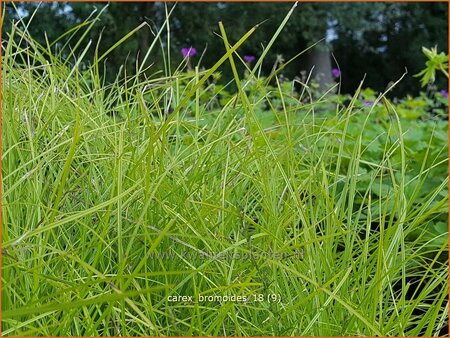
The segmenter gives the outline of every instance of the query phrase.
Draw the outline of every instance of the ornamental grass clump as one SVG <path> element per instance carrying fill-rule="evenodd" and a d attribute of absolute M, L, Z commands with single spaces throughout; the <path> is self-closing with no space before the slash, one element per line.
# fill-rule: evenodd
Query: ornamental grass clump
<path fill-rule="evenodd" d="M 118 74 L 117 80 L 106 86 L 99 75 L 106 55 L 97 55 L 81 69 L 86 49 L 77 51 L 75 62 L 69 63 L 54 54 L 51 47 L 38 44 L 21 25 L 14 26 L 5 42 L 2 83 L 3 140 L 2 147 L 2 253 L 2 329 L 4 335 L 93 336 L 243 335 L 308 336 L 394 336 L 443 335 L 448 320 L 447 217 L 448 195 L 446 121 L 402 120 L 383 92 L 369 105 L 359 103 L 360 87 L 347 105 L 332 104 L 329 92 L 314 101 L 307 82 L 300 93 L 292 91 L 292 83 L 279 81 L 280 66 L 266 78 L 257 75 L 265 57 L 295 8 L 291 10 L 252 67 L 249 60 L 241 59 L 239 49 L 257 28 L 252 28 L 238 41 L 228 41 L 224 25 L 219 26 L 224 45 L 224 56 L 205 71 L 168 73 L 146 78 L 144 63 L 133 77 Z M 213 109 L 211 103 L 221 91 L 212 92 L 207 80 L 225 64 L 232 69 L 236 91 L 230 93 L 229 100 Z M 240 63 L 248 65 L 247 78 L 242 78 L 237 68 Z"/>

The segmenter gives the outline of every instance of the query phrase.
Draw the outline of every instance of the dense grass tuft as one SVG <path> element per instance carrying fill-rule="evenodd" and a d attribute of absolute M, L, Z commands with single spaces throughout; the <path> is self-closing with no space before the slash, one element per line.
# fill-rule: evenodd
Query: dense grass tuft
<path fill-rule="evenodd" d="M 359 89 L 346 107 L 332 101 L 332 91 L 314 100 L 308 86 L 301 96 L 272 74 L 272 83 L 256 78 L 257 66 L 241 79 L 235 65 L 242 63 L 235 50 L 251 35 L 252 30 L 235 45 L 228 44 L 224 27 L 220 28 L 226 45 L 224 57 L 209 70 L 177 71 L 145 78 L 143 66 L 138 74 L 127 78 L 119 73 L 117 81 L 105 86 L 99 74 L 101 55 L 83 68 L 83 50 L 72 64 L 54 54 L 51 46 L 41 46 L 17 26 L 5 44 L 3 63 L 2 106 L 3 115 L 2 196 L 3 211 L 2 326 L 4 335 L 94 336 L 175 335 L 220 335 L 395 336 L 440 335 L 448 320 L 447 255 L 447 197 L 447 166 L 446 122 L 431 120 L 403 121 L 381 93 L 373 107 L 358 107 Z M 237 90 L 222 106 L 216 96 L 210 95 L 210 75 L 227 63 L 233 68 Z M 430 130 L 420 158 L 412 156 L 413 134 Z M 247 296 L 248 302 L 196 301 L 202 296 Z M 170 301 L 171 296 L 193 296 L 193 301 Z M 373 125 L 380 133 L 367 137 Z"/>

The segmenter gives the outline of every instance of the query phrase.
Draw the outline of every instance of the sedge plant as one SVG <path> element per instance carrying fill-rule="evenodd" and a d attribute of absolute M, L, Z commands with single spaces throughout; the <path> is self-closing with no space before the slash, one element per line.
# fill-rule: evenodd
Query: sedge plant
<path fill-rule="evenodd" d="M 444 121 L 428 121 L 428 147 L 420 158 L 411 158 L 409 135 L 425 125 L 405 123 L 382 92 L 372 107 L 360 107 L 357 103 L 362 84 L 346 106 L 338 104 L 324 113 L 322 107 L 329 107 L 330 92 L 314 101 L 309 83 L 304 83 L 303 99 L 281 82 L 276 69 L 267 82 L 256 71 L 265 59 L 260 59 L 243 79 L 237 67 L 244 64 L 238 50 L 258 27 L 251 28 L 239 41 L 229 41 L 222 23 L 219 28 L 224 44 L 224 56 L 210 68 L 189 73 L 170 69 L 170 59 L 165 60 L 166 74 L 146 76 L 150 70 L 142 63 L 131 76 L 123 69 L 114 82 L 105 84 L 100 74 L 105 55 L 97 54 L 83 69 L 88 43 L 71 56 L 73 63 L 54 53 L 52 42 L 41 46 L 20 23 L 13 26 L 4 46 L 2 85 L 2 254 L 2 327 L 4 335 L 89 336 L 243 335 L 306 336 L 440 336 L 448 320 L 447 232 L 439 227 L 447 213 L 447 176 L 430 181 L 447 166 L 446 142 L 440 142 Z M 207 80 L 222 67 L 231 67 L 236 89 L 224 105 L 211 109 Z M 379 126 L 378 134 L 368 140 L 366 134 L 372 125 Z M 155 36 L 155 47 L 168 23 Z M 279 35 L 288 18 L 276 29 Z M 88 23 L 74 29 L 90 29 Z M 267 55 L 272 42 L 261 54 Z"/>

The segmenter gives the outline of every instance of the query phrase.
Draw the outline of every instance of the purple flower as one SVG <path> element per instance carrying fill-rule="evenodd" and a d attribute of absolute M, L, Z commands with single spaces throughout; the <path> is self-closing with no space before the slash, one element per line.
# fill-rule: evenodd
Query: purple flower
<path fill-rule="evenodd" d="M 369 107 L 373 105 L 374 103 L 374 101 L 372 100 L 367 100 L 369 101 L 364 101 L 363 104 L 365 107 Z"/>
<path fill-rule="evenodd" d="M 335 78 L 340 77 L 341 75 L 341 71 L 337 68 L 333 68 L 331 71 L 332 76 Z"/>
<path fill-rule="evenodd" d="M 256 59 L 255 56 L 251 55 L 245 55 L 243 58 L 245 62 L 250 64 L 251 63 Z"/>
<path fill-rule="evenodd" d="M 183 57 L 192 57 L 196 55 L 197 53 L 196 48 L 192 47 L 186 48 L 187 47 L 181 49 L 181 50 Z"/>
<path fill-rule="evenodd" d="M 443 89 L 440 91 L 440 93 L 444 98 L 448 98 L 448 94 L 447 90 Z"/>

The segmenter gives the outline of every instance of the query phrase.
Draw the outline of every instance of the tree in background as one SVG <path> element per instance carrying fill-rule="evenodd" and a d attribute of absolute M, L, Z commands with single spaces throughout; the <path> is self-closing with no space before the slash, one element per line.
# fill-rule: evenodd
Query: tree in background
<path fill-rule="evenodd" d="M 331 42 L 333 51 L 342 69 L 342 88 L 344 92 L 349 92 L 358 86 L 361 79 L 366 74 L 365 84 L 378 90 L 383 90 L 390 81 L 400 78 L 407 68 L 408 74 L 395 89 L 394 94 L 401 97 L 409 93 L 414 94 L 418 92 L 420 87 L 414 75 L 422 69 L 426 59 L 421 51 L 422 46 L 428 47 L 437 46 L 440 51 L 447 51 L 448 12 L 446 3 L 395 3 L 388 3 L 366 4 L 370 6 L 376 5 L 376 10 L 367 12 L 357 20 L 344 8 L 353 6 L 353 3 L 342 4 L 340 13 L 342 21 L 346 21 L 346 25 L 342 25 L 339 20 L 335 20 L 333 28 L 338 38 Z M 446 88 L 447 84 L 444 78 L 440 78 L 437 83 L 437 88 Z"/>
<path fill-rule="evenodd" d="M 315 74 L 322 74 L 325 82 L 331 80 L 331 68 L 336 67 L 331 52 L 337 60 L 342 73 L 342 92 L 353 92 L 363 77 L 367 73 L 365 84 L 377 90 L 384 90 L 389 82 L 399 78 L 408 68 L 408 75 L 397 88 L 395 94 L 401 96 L 418 93 L 420 87 L 412 75 L 420 70 L 425 60 L 421 52 L 421 47 L 438 45 L 439 49 L 447 52 L 447 5 L 443 3 L 300 3 L 263 65 L 263 71 L 268 73 L 277 59 L 289 59 L 312 44 L 321 41 L 309 52 L 295 60 L 284 72 L 289 79 L 298 76 L 302 70 L 309 71 L 315 64 Z M 160 44 L 168 57 L 167 43 L 169 39 L 172 66 L 178 65 L 182 58 L 181 48 L 193 46 L 199 53 L 194 61 L 198 61 L 203 51 L 202 65 L 207 67 L 215 62 L 224 52 L 223 43 L 217 35 L 217 21 L 223 22 L 230 41 L 236 41 L 252 26 L 262 23 L 252 37 L 239 51 L 243 54 L 259 55 L 292 5 L 291 3 L 188 3 L 177 3 L 170 20 L 170 35 L 165 29 Z M 108 55 L 106 77 L 109 81 L 114 78 L 120 66 L 126 62 L 128 72 L 133 72 L 136 59 L 140 61 L 153 40 L 154 34 L 164 23 L 166 11 L 175 5 L 155 2 L 123 3 L 111 2 L 88 35 L 95 42 L 101 35 L 100 54 L 104 52 L 116 42 L 143 22 L 147 23 L 133 36 Z M 41 3 L 29 30 L 39 41 L 45 42 L 44 33 L 52 41 L 74 26 L 91 16 L 93 10 L 100 11 L 106 4 L 86 2 Z M 2 32 L 4 39 L 8 32 L 8 20 L 24 17 L 25 23 L 37 7 L 38 3 L 24 2 L 20 3 L 5 3 L 6 19 Z M 161 48 L 155 48 L 149 61 L 153 72 L 164 67 Z M 231 72 L 224 68 L 223 80 L 231 79 Z M 95 45 L 87 53 L 88 59 L 94 55 Z"/>

